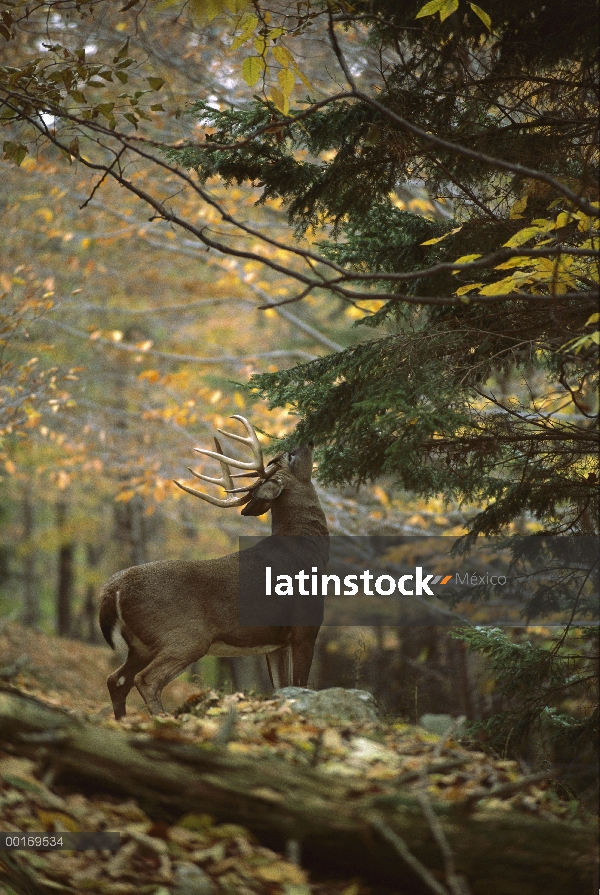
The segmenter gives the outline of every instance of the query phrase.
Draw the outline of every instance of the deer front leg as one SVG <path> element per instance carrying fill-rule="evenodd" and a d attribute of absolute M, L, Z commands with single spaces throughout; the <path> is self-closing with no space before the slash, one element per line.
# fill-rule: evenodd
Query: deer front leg
<path fill-rule="evenodd" d="M 289 686 L 291 682 L 289 647 L 286 645 L 266 654 L 267 663 L 269 675 L 273 689 Z"/>
<path fill-rule="evenodd" d="M 307 686 L 308 680 L 313 658 L 315 644 L 319 629 L 318 627 L 296 627 L 292 629 L 291 649 L 292 665 L 292 673 L 291 680 L 292 686 L 303 687 Z"/>

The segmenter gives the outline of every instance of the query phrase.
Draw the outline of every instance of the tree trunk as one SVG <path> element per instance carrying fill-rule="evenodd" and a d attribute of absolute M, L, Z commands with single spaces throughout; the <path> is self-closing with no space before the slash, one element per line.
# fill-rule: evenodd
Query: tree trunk
<path fill-rule="evenodd" d="M 363 876 L 366 880 L 394 885 L 399 892 L 431 895 L 431 891 L 408 865 L 420 862 L 439 880 L 444 880 L 443 858 L 429 822 L 414 795 L 398 784 L 378 784 L 377 790 L 360 778 L 334 777 L 273 758 L 250 758 L 229 753 L 223 747 L 203 747 L 159 739 L 157 734 L 134 734 L 95 726 L 5 686 L 0 686 L 0 747 L 41 761 L 44 773 L 53 772 L 55 782 L 88 792 L 95 788 L 135 797 L 153 819 L 173 819 L 187 812 L 207 812 L 219 820 L 241 823 L 269 845 L 282 848 L 293 839 L 300 843 L 302 863 L 317 870 Z M 459 804 L 436 803 L 432 806 L 454 857 L 457 872 L 466 878 L 472 895 L 562 895 L 592 892 L 595 864 L 596 830 L 557 820 L 551 821 L 510 811 L 471 812 Z"/>
<path fill-rule="evenodd" d="M 129 566 L 141 565 L 147 561 L 147 522 L 143 498 L 139 495 L 135 495 L 127 502 L 115 503 L 115 520 L 116 536 L 119 544 L 125 548 L 125 563 Z"/>
<path fill-rule="evenodd" d="M 84 604 L 82 612 L 81 627 L 83 639 L 90 643 L 95 644 L 101 642 L 101 637 L 99 633 L 98 620 L 98 605 L 96 599 L 96 589 L 93 583 L 89 582 L 86 587 L 86 591 Z M 88 571 L 93 572 L 99 564 L 102 553 L 102 547 L 95 544 L 88 544 L 86 547 L 86 558 Z"/>
<path fill-rule="evenodd" d="M 74 546 L 66 531 L 67 505 L 65 501 L 58 501 L 56 505 L 56 522 L 60 540 L 58 556 L 58 574 L 56 600 L 56 629 L 59 636 L 67 637 L 71 635 L 74 572 Z"/>
<path fill-rule="evenodd" d="M 23 538 L 25 550 L 23 577 L 24 590 L 23 597 L 22 624 L 28 627 L 36 628 L 39 624 L 40 616 L 39 593 L 36 585 L 35 562 L 35 554 L 33 548 L 33 540 L 35 520 L 35 513 L 29 485 L 27 484 L 23 500 Z"/>

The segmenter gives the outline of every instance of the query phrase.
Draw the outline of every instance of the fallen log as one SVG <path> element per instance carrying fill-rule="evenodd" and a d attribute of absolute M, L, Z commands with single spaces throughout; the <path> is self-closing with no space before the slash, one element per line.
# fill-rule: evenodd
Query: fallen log
<path fill-rule="evenodd" d="M 283 849 L 287 843 L 299 843 L 302 864 L 321 871 L 358 875 L 373 882 L 382 882 L 408 893 L 446 892 L 448 852 L 453 855 L 453 872 L 467 880 L 471 895 L 585 895 L 592 892 L 595 863 L 595 832 L 584 825 L 525 816 L 515 811 L 486 811 L 469 804 L 430 803 L 436 821 L 417 798 L 399 784 L 386 786 L 384 792 L 370 793 L 360 778 L 332 777 L 310 768 L 298 767 L 276 758 L 256 759 L 229 753 L 225 747 L 182 743 L 149 734 L 138 734 L 96 726 L 6 685 L 0 687 L 0 749 L 33 759 L 58 783 L 83 791 L 110 791 L 136 798 L 150 817 L 174 819 L 187 812 L 200 812 L 247 827 L 265 843 Z"/>

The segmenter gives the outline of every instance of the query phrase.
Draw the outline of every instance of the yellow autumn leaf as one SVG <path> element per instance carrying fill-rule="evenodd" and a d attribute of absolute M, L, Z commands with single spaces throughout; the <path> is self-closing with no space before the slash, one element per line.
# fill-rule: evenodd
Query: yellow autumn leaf
<path fill-rule="evenodd" d="M 442 6 L 439 11 L 440 21 L 442 22 L 458 9 L 459 4 L 459 0 L 446 0 Z"/>
<path fill-rule="evenodd" d="M 306 873 L 299 867 L 285 861 L 278 861 L 277 863 L 256 867 L 254 867 L 253 872 L 255 876 L 267 882 L 284 884 L 285 883 L 306 884 Z"/>
<path fill-rule="evenodd" d="M 430 0 L 430 2 L 421 7 L 414 19 L 421 19 L 427 16 L 434 16 L 436 12 L 440 12 L 441 8 L 446 4 L 446 0 Z"/>
<path fill-rule="evenodd" d="M 600 314 L 599 312 L 595 312 L 590 316 L 586 322 L 586 326 L 600 321 Z"/>
<path fill-rule="evenodd" d="M 456 296 L 462 296 L 473 290 L 478 289 L 484 285 L 481 283 L 474 283 L 476 284 L 471 284 L 463 286 L 455 291 Z"/>
<path fill-rule="evenodd" d="M 514 203 L 512 207 L 509 215 L 510 219 L 517 219 L 523 216 L 521 214 L 525 209 L 528 202 L 528 195 L 526 195 L 519 199 Z"/>
<path fill-rule="evenodd" d="M 234 39 L 231 45 L 231 49 L 234 50 L 238 48 L 251 37 L 258 23 L 258 18 L 254 15 L 250 14 L 243 17 L 240 23 L 241 33 L 236 37 Z"/>
<path fill-rule="evenodd" d="M 454 264 L 467 264 L 481 257 L 481 254 L 477 253 L 473 253 L 475 254 L 470 254 L 462 256 L 455 260 Z M 454 276 L 462 271 L 453 271 Z"/>
<path fill-rule="evenodd" d="M 500 270 L 511 269 L 525 265 L 531 266 L 535 263 L 534 259 L 527 256 L 516 256 L 494 267 L 495 270 Z"/>
<path fill-rule="evenodd" d="M 138 381 L 147 381 L 151 384 L 157 382 L 160 378 L 160 373 L 155 370 L 146 370 L 138 375 Z"/>
<path fill-rule="evenodd" d="M 115 498 L 115 502 L 129 502 L 135 495 L 135 491 L 131 489 L 125 490 L 119 493 Z"/>
<path fill-rule="evenodd" d="M 517 291 L 519 287 L 532 278 L 528 275 L 522 275 L 514 274 L 513 276 L 505 278 L 495 283 L 488 284 L 480 290 L 479 295 L 502 295 Z"/>
<path fill-rule="evenodd" d="M 384 490 L 379 486 L 374 486 L 372 490 L 375 497 L 385 506 L 388 507 L 390 502 L 388 496 Z"/>
<path fill-rule="evenodd" d="M 306 76 L 300 69 L 292 57 L 290 64 L 297 77 L 301 80 L 308 90 L 314 90 L 313 86 Z"/>
<path fill-rule="evenodd" d="M 52 210 L 48 208 L 39 208 L 35 213 L 43 219 L 47 223 L 52 222 L 54 218 L 54 214 Z"/>
<path fill-rule="evenodd" d="M 189 8 L 194 19 L 198 21 L 206 21 L 210 22 L 218 15 L 227 9 L 228 5 L 224 0 L 189 0 Z"/>
<path fill-rule="evenodd" d="M 287 115 L 289 111 L 289 100 L 278 87 L 272 87 L 270 94 L 270 98 L 275 105 L 277 109 L 285 115 Z"/>
<path fill-rule="evenodd" d="M 573 219 L 573 215 L 568 212 L 562 212 L 557 216 L 556 223 L 556 229 L 563 227 L 570 223 Z"/>
<path fill-rule="evenodd" d="M 524 228 L 513 235 L 503 246 L 511 248 L 520 246 L 532 239 L 555 228 L 555 222 L 543 220 L 540 219 L 533 222 L 534 225 Z"/>
<path fill-rule="evenodd" d="M 474 13 L 477 15 L 489 31 L 491 31 L 491 19 L 489 15 L 480 7 L 474 3 L 470 2 L 469 5 Z"/>
<path fill-rule="evenodd" d="M 253 39 L 253 45 L 257 52 L 260 56 L 264 56 L 268 45 L 268 42 L 264 36 L 258 35 Z"/>
<path fill-rule="evenodd" d="M 26 416 L 27 418 L 25 424 L 24 424 L 26 428 L 34 428 L 38 423 L 42 416 L 40 412 L 32 408 L 26 407 L 25 410 Z"/>
<path fill-rule="evenodd" d="M 271 48 L 271 52 L 276 61 L 284 68 L 289 67 L 293 62 L 293 58 L 291 52 L 285 47 L 280 45 L 276 45 Z"/>
<path fill-rule="evenodd" d="M 442 21 L 458 8 L 458 0 L 430 0 L 430 2 L 426 3 L 419 11 L 415 17 L 417 19 L 423 17 L 431 16 L 440 13 L 440 20 Z"/>
<path fill-rule="evenodd" d="M 257 82 L 265 70 L 265 64 L 262 57 L 253 56 L 249 56 L 242 62 L 242 76 L 244 80 L 249 86 L 253 87 Z"/>
<path fill-rule="evenodd" d="M 419 244 L 422 245 L 431 245 L 436 244 L 444 240 L 450 236 L 458 232 L 462 229 L 462 225 L 449 231 L 442 236 L 425 241 Z"/>
<path fill-rule="evenodd" d="M 80 828 L 77 822 L 69 815 L 60 811 L 50 811 L 37 808 L 38 817 L 45 829 L 49 831 L 54 829 L 59 832 L 63 831 L 74 832 L 79 832 Z"/>
<path fill-rule="evenodd" d="M 278 72 L 277 78 L 283 94 L 285 98 L 289 98 L 295 84 L 295 75 L 288 69 L 283 69 Z"/>

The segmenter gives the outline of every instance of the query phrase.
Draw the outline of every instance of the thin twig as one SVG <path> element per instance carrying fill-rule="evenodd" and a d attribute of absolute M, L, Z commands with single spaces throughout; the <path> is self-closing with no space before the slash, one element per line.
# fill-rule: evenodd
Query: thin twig
<path fill-rule="evenodd" d="M 433 808 L 426 789 L 428 779 L 423 775 L 424 783 L 416 793 L 417 798 L 434 837 L 443 857 L 446 881 L 453 895 L 471 895 L 465 878 L 456 873 L 454 854 Z"/>
<path fill-rule="evenodd" d="M 413 872 L 437 895 L 448 895 L 448 890 L 437 881 L 429 869 L 417 858 L 410 851 L 404 840 L 378 815 L 372 815 L 369 820 L 369 825 L 374 829 L 393 847 L 396 852 Z"/>

